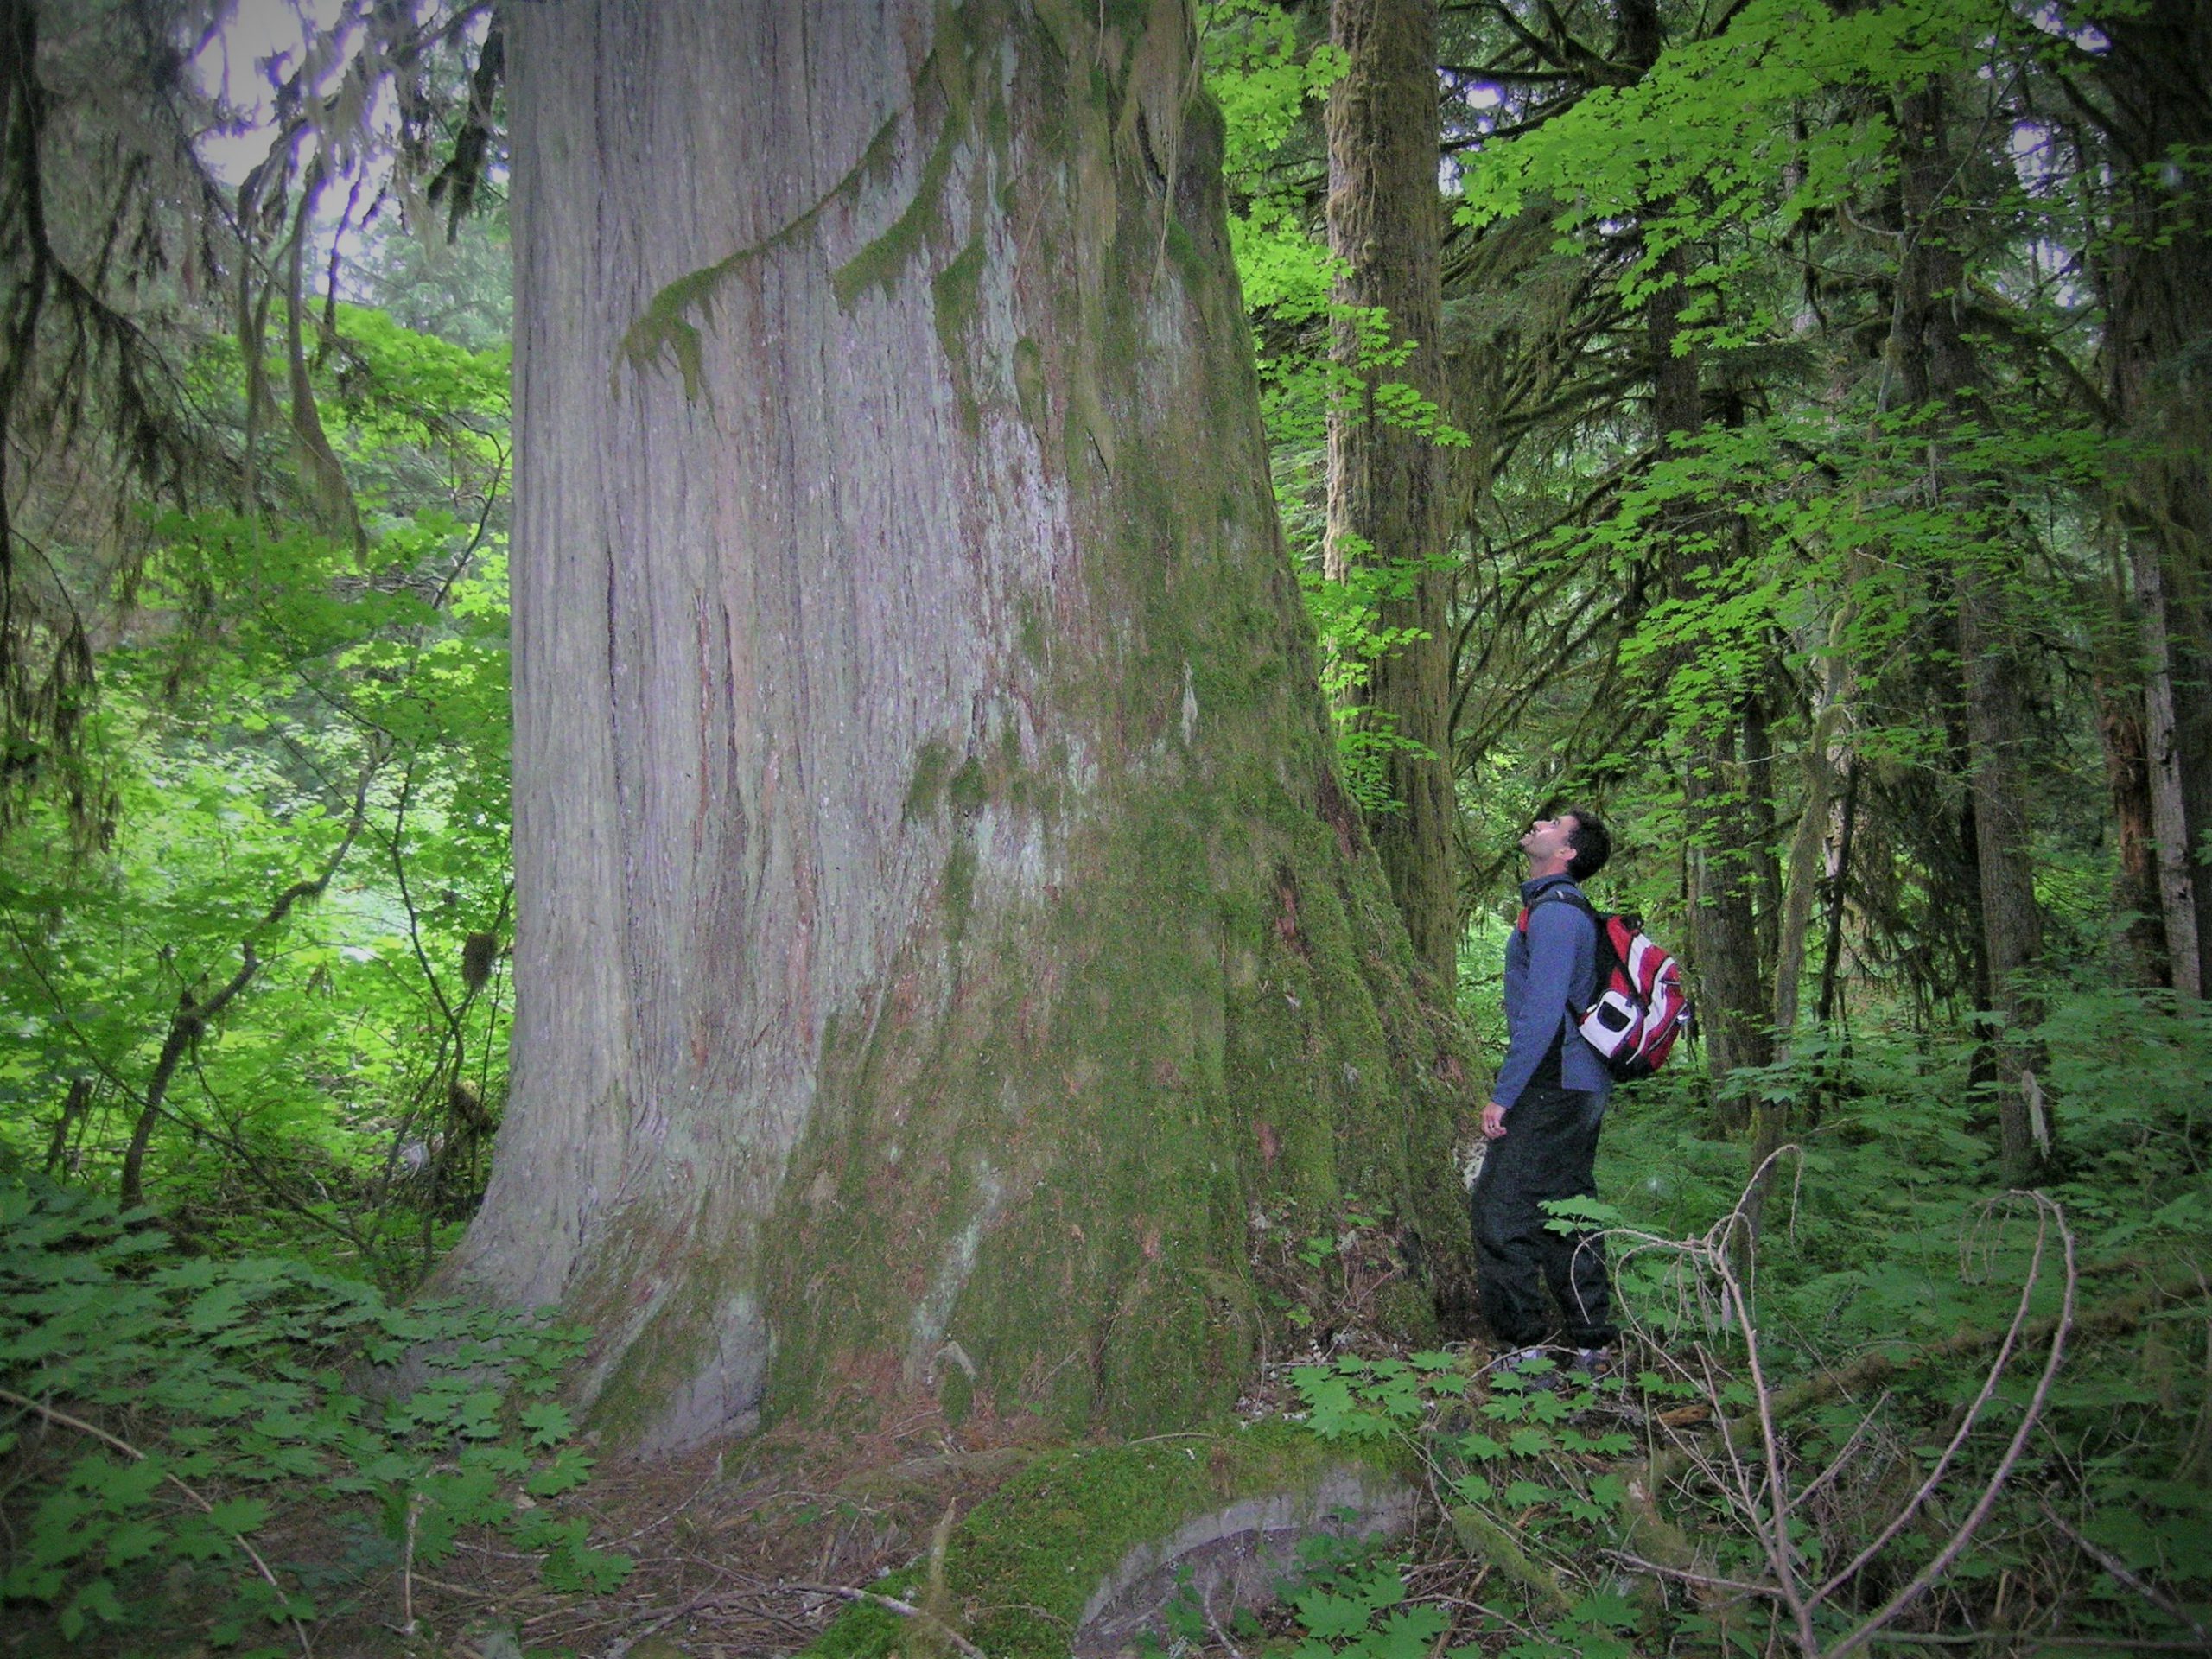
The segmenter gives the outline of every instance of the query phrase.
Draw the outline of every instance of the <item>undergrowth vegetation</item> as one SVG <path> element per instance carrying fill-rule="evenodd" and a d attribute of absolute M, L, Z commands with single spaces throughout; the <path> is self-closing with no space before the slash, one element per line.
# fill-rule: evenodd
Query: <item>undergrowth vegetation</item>
<path fill-rule="evenodd" d="M 1695 1088 L 1654 1086 L 1617 1096 L 1599 1179 L 1610 1200 L 1552 1205 L 1560 1230 L 1603 1228 L 1632 1334 L 1594 1375 L 1564 1357 L 1510 1364 L 1477 1349 L 1391 1353 L 1358 1344 L 1288 1370 L 1309 1429 L 1328 1441 L 1398 1442 L 1421 1455 L 1438 1524 L 1430 1558 L 1463 1557 L 1510 1583 L 1519 1659 L 1583 1653 L 1846 1652 L 1923 1637 L 2011 1645 L 2198 1643 L 2212 1602 L 2212 1332 L 2199 1266 L 2212 1239 L 2212 1195 L 2204 1173 L 2212 1018 L 2159 995 L 2054 991 L 2038 1031 L 2073 1155 L 2047 1192 L 1993 1191 L 1971 1033 L 1948 1045 L 1906 1031 L 1864 1030 L 1744 1081 L 1804 1107 L 1805 1134 L 1776 1155 L 1767 1222 L 1755 1240 L 1745 1217 L 1740 1147 L 1713 1138 Z M 1292 1598 L 1309 1640 L 1331 1636 L 1337 1653 L 1395 1651 L 1385 1627 L 1320 1630 Z"/>
<path fill-rule="evenodd" d="M 358 1608 L 364 1583 L 397 1584 L 397 1604 L 379 1612 L 403 1636 L 415 1633 L 409 1580 L 442 1564 L 465 1529 L 492 1529 L 542 1556 L 548 1583 L 583 1592 L 619 1584 L 631 1561 L 590 1548 L 588 1522 L 548 1507 L 588 1478 L 593 1458 L 573 1444 L 570 1413 L 554 1397 L 581 1351 L 581 1333 L 532 1319 L 423 1299 L 401 1308 L 359 1281 L 330 1275 L 295 1258 L 187 1255 L 145 1215 L 11 1172 L 0 1176 L 0 1398 L 8 1526 L 0 1592 L 20 1621 L 48 1614 L 60 1637 L 128 1651 L 200 1641 L 245 1653 L 309 1652 L 311 1624 Z"/>

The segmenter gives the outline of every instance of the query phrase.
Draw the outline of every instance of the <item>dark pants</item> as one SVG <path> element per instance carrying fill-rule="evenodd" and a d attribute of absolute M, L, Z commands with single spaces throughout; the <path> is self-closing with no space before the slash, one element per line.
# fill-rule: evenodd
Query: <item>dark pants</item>
<path fill-rule="evenodd" d="M 1507 1134 L 1491 1143 L 1471 1198 L 1483 1313 L 1498 1340 L 1516 1347 L 1540 1344 L 1562 1331 L 1567 1346 L 1602 1347 L 1615 1338 L 1603 1243 L 1597 1234 L 1548 1231 L 1542 1201 L 1595 1197 L 1594 1161 L 1605 1106 L 1600 1096 L 1560 1087 L 1555 1069 L 1531 1082 L 1506 1115 Z M 1564 1317 L 1555 1324 L 1545 1304 L 1545 1283 Z"/>

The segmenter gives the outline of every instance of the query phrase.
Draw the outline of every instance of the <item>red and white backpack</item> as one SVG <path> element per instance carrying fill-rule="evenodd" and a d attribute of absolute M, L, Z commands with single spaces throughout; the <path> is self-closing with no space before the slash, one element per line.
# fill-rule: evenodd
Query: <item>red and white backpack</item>
<path fill-rule="evenodd" d="M 1555 889 L 1538 896 L 1537 904 L 1554 899 L 1573 904 L 1590 916 L 1597 926 L 1597 999 L 1586 1009 L 1567 1008 L 1583 1039 L 1595 1050 L 1614 1078 L 1630 1082 L 1651 1076 L 1664 1064 L 1678 1036 L 1694 1028 L 1694 1014 L 1681 985 L 1680 963 L 1643 931 L 1641 916 L 1599 912 L 1576 891 Z M 1516 927 L 1525 935 L 1529 911 L 1522 909 Z"/>

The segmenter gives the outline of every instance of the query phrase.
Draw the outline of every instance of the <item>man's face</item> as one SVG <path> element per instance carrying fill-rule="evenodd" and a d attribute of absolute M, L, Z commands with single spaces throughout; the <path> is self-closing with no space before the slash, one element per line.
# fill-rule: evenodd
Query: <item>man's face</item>
<path fill-rule="evenodd" d="M 1578 823 L 1573 814 L 1566 814 L 1556 818 L 1535 821 L 1530 830 L 1521 838 L 1520 845 L 1532 864 L 1541 864 L 1562 856 L 1572 858 L 1571 836 Z"/>

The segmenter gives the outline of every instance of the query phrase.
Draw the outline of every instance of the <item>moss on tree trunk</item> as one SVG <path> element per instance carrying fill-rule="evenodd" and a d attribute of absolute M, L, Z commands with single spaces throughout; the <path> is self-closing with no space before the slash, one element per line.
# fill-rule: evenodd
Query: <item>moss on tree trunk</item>
<path fill-rule="evenodd" d="M 1306 625 L 1276 526 L 1220 196 L 1217 119 L 1198 92 L 1190 20 L 1179 4 L 671 8 L 607 0 L 518 14 L 513 90 L 518 244 L 517 817 L 518 1007 L 514 1092 L 486 1200 L 451 1274 L 486 1294 L 561 1304 L 599 1332 L 588 1393 L 622 1442 L 669 1446 L 785 1414 L 868 1423 L 920 1410 L 1150 1429 L 1225 1407 L 1250 1370 L 1262 1319 L 1247 1261 L 1254 1216 L 1344 1200 L 1383 1205 L 1440 1286 L 1456 1294 L 1465 1230 L 1444 1155 L 1460 1076 L 1449 1027 L 1414 994 L 1411 953 L 1338 783 Z"/>

